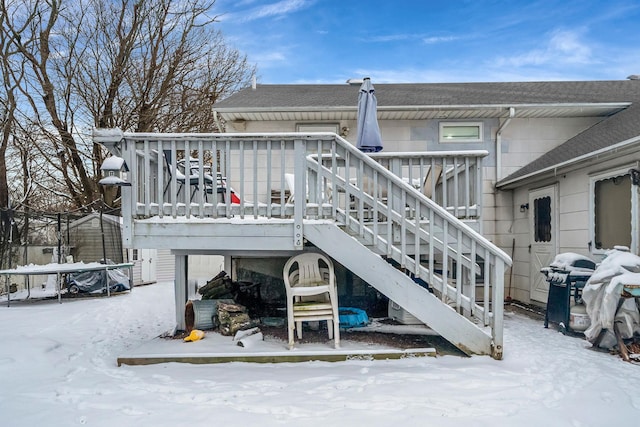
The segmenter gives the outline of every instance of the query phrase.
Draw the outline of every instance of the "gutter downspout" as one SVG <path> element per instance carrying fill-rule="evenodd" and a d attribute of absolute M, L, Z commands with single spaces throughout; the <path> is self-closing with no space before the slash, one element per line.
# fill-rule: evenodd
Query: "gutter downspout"
<path fill-rule="evenodd" d="M 500 181 L 502 177 L 502 165 L 501 156 L 502 152 L 501 147 L 502 133 L 509 124 L 512 119 L 515 115 L 515 107 L 509 107 L 509 116 L 500 126 L 497 132 L 496 137 L 496 182 Z"/>
<path fill-rule="evenodd" d="M 218 132 L 223 133 L 224 131 L 221 124 L 219 120 L 217 111 L 214 109 L 213 111 L 213 115 L 214 121 L 218 130 Z"/>

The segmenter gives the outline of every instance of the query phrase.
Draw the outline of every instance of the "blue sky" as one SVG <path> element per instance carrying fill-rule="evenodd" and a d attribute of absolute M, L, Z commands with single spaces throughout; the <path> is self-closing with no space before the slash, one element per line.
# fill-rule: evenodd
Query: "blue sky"
<path fill-rule="evenodd" d="M 632 74 L 640 74 L 640 0 L 543 0 L 537 1 L 427 0 L 217 0 L 214 9 L 220 20 L 218 27 L 231 45 L 247 55 L 250 62 L 258 66 L 258 82 L 265 84 L 312 83 L 343 83 L 350 78 L 372 77 L 373 83 L 576 80 L 621 80 Z"/>

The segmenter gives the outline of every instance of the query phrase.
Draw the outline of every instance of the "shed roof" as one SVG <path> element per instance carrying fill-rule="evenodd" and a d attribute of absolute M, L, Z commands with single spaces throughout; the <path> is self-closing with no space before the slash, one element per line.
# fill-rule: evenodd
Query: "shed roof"
<path fill-rule="evenodd" d="M 100 219 L 100 213 L 96 212 L 92 212 L 74 221 L 69 224 L 69 228 L 72 229 L 77 227 L 93 219 Z M 114 224 L 120 226 L 121 224 L 121 217 L 108 214 L 103 214 L 102 217 L 104 222 Z"/>

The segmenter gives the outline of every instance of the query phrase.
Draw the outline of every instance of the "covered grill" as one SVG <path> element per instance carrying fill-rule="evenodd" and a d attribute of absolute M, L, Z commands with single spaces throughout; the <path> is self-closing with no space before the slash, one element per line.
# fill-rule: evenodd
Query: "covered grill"
<path fill-rule="evenodd" d="M 596 268 L 595 262 L 584 256 L 570 252 L 557 254 L 550 266 L 540 269 L 549 284 L 549 289 L 544 326 L 548 327 L 549 322 L 557 323 L 562 332 L 583 332 L 589 325 L 589 320 L 582 299 L 582 290 Z"/>

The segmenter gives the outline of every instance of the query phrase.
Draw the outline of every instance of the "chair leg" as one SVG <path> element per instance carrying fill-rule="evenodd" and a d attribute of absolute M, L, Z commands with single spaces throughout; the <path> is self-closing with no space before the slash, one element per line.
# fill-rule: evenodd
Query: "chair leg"
<path fill-rule="evenodd" d="M 330 340 L 333 339 L 334 334 L 333 331 L 333 322 L 330 318 L 329 320 L 328 318 L 327 323 L 328 336 Z"/>
<path fill-rule="evenodd" d="M 334 316 L 333 327 L 334 342 L 334 346 L 335 350 L 340 348 L 340 344 L 339 315 L 339 310 L 334 306 L 333 312 Z"/>
<path fill-rule="evenodd" d="M 294 345 L 294 334 L 295 324 L 291 318 L 288 323 L 288 346 L 290 350 L 293 349 Z"/>
<path fill-rule="evenodd" d="M 302 323 L 301 321 L 297 321 L 296 323 L 295 321 L 297 336 L 300 341 L 302 338 Z"/>

